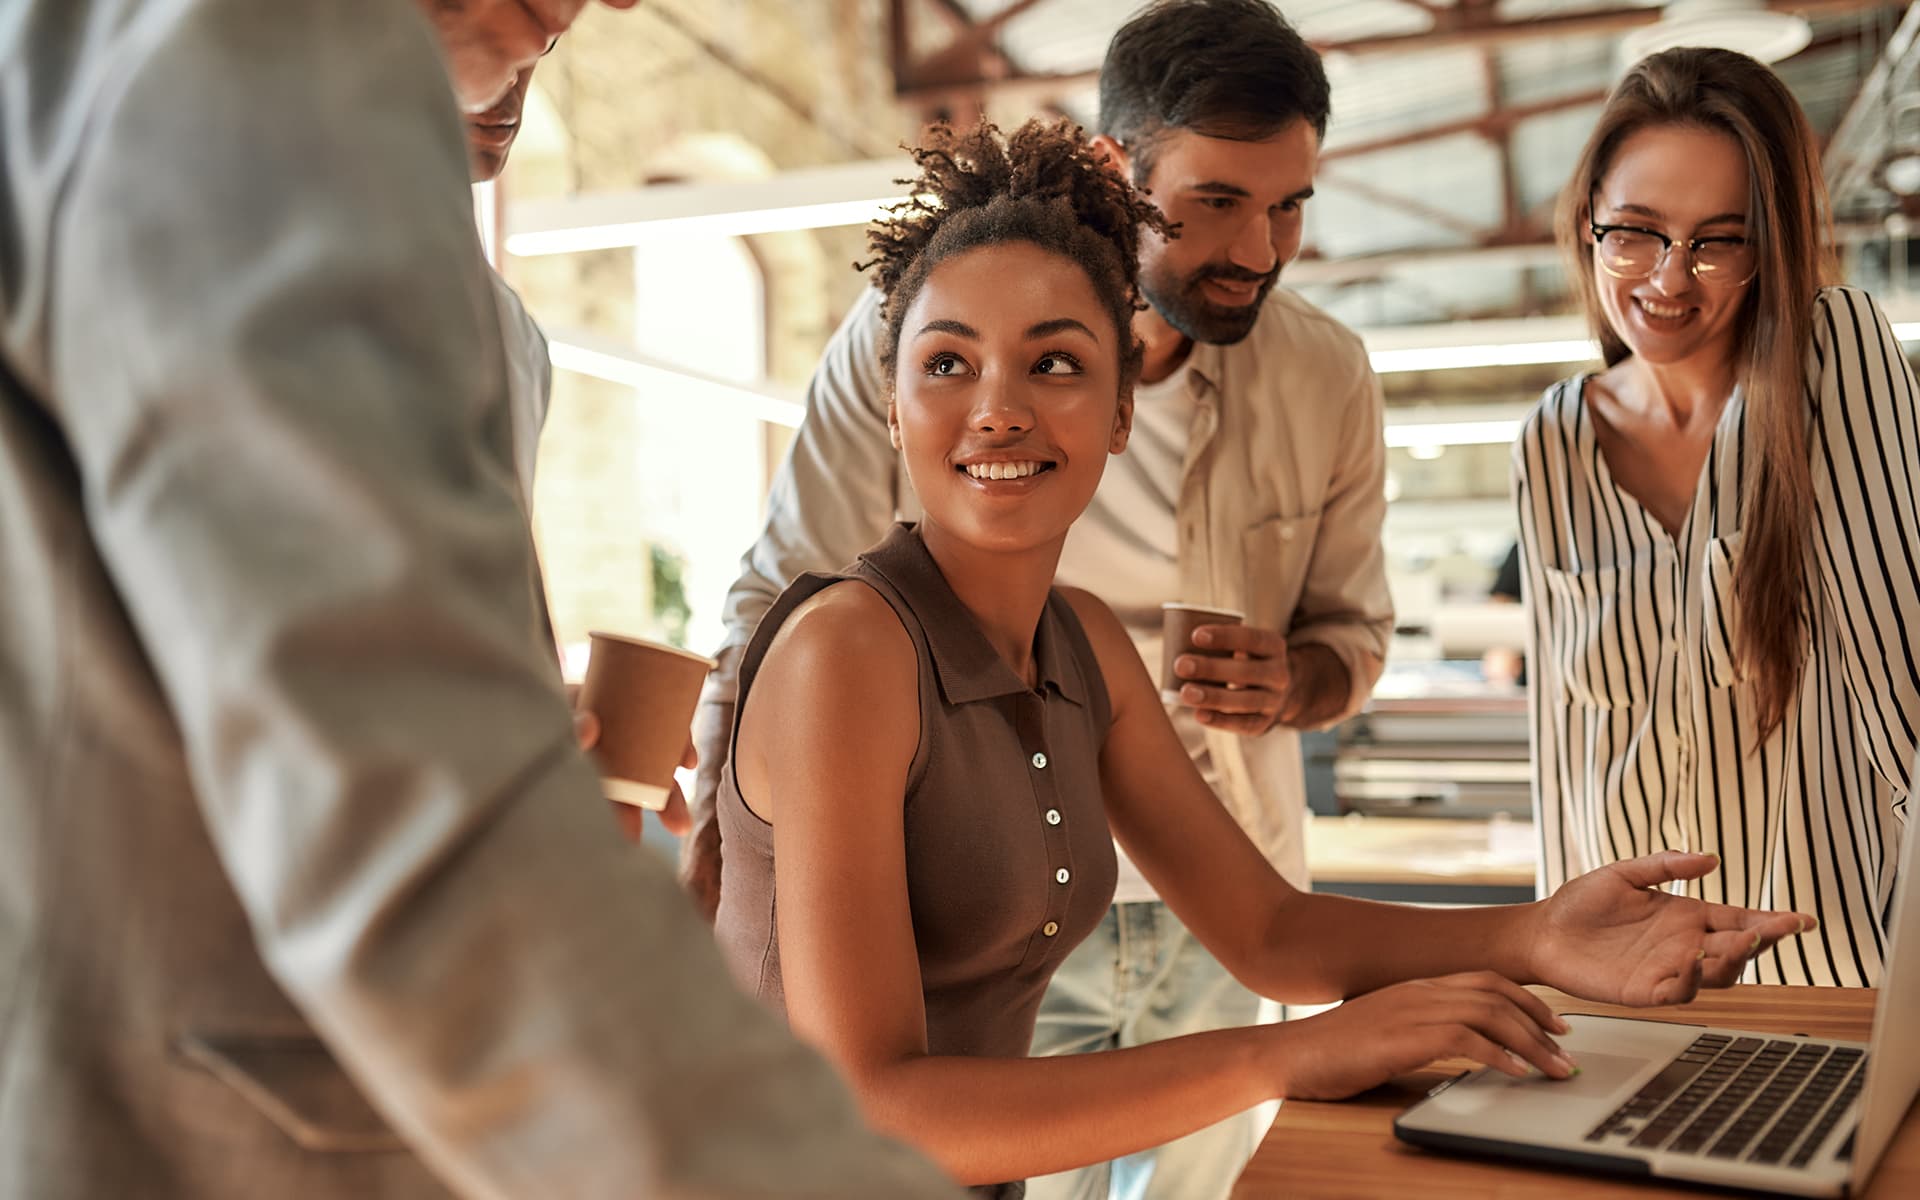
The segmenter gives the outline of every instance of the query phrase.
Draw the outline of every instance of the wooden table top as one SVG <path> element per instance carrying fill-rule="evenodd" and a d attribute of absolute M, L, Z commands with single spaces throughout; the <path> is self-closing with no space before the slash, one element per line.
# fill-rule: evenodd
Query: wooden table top
<path fill-rule="evenodd" d="M 1421 1200 L 1587 1200 L 1595 1198 L 1696 1200 L 1725 1192 L 1629 1178 L 1616 1179 L 1523 1165 L 1485 1162 L 1427 1151 L 1398 1141 L 1392 1133 L 1392 1119 L 1440 1081 L 1473 1065 L 1458 1061 L 1439 1064 L 1343 1103 L 1287 1102 L 1241 1177 L 1232 1200 L 1352 1200 L 1411 1197 Z M 1576 1000 L 1549 989 L 1537 989 L 1558 1012 L 1626 1016 L 1864 1041 L 1870 1037 L 1875 992 L 1861 989 L 1743 986 L 1705 994 L 1691 1005 L 1653 1009 L 1628 1009 Z M 1909 1200 L 1920 1195 L 1920 1106 L 1909 1112 L 1866 1192 L 1867 1200 Z"/>

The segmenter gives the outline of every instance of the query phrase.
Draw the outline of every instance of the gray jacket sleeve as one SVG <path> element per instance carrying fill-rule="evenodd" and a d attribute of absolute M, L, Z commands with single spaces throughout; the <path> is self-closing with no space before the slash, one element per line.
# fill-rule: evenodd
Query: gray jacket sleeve
<path fill-rule="evenodd" d="M 793 579 L 806 571 L 839 569 L 880 540 L 894 519 L 918 517 L 918 507 L 888 433 L 886 419 L 889 390 L 877 351 L 882 331 L 879 293 L 868 287 L 830 340 L 806 391 L 806 416 L 770 491 L 766 526 L 742 559 L 741 574 L 730 590 L 725 606 L 726 638 L 696 715 L 695 740 L 702 756 L 693 804 L 696 822 L 709 815 L 730 732 L 740 657 L 761 618 Z"/>
<path fill-rule="evenodd" d="M 495 437 L 507 403 L 500 321 L 474 242 L 461 137 L 435 50 L 413 6 L 378 0 L 261 4 L 256 0 L 158 0 L 139 9 L 67 128 L 85 131 L 52 235 L 45 402 L 72 448 L 93 535 L 178 725 L 205 823 L 269 968 L 396 1129 L 464 1196 L 958 1197 L 916 1156 L 867 1132 L 827 1066 L 729 985 L 716 952 L 662 866 L 620 842 L 572 735 L 556 669 L 540 639 L 530 539 Z"/>

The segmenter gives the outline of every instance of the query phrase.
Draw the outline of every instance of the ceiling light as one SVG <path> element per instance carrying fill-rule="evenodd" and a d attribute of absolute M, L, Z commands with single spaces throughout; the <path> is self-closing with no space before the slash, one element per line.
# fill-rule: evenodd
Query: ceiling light
<path fill-rule="evenodd" d="M 1804 17 L 1769 10 L 1765 0 L 1671 0 L 1659 20 L 1632 30 L 1621 38 L 1620 49 L 1623 66 L 1628 66 L 1656 52 L 1682 46 L 1722 48 L 1737 51 L 1762 62 L 1776 62 L 1804 50 L 1811 40 L 1811 26 Z"/>
<path fill-rule="evenodd" d="M 1920 151 L 1910 149 L 1883 161 L 1880 167 L 1881 181 L 1888 190 L 1900 196 L 1912 196 L 1920 193 Z"/>
<path fill-rule="evenodd" d="M 1369 351 L 1369 359 L 1377 374 L 1417 371 L 1584 362 L 1599 358 L 1597 347 L 1590 339 L 1493 344 L 1420 347 Z"/>
<path fill-rule="evenodd" d="M 521 257 L 629 247 L 660 237 L 735 236 L 865 224 L 881 216 L 887 207 L 906 199 L 900 179 L 914 172 L 908 160 L 877 160 L 790 171 L 762 179 L 659 184 L 621 192 L 594 192 L 549 199 L 516 199 L 507 206 L 505 247 L 509 253 Z"/>
<path fill-rule="evenodd" d="M 1407 449 L 1417 459 L 1428 460 L 1439 457 L 1442 447 L 1493 444 L 1510 444 L 1518 435 L 1522 423 L 1521 419 L 1452 421 L 1431 421 L 1418 423 L 1396 424 L 1390 414 L 1383 441 L 1390 448 Z"/>

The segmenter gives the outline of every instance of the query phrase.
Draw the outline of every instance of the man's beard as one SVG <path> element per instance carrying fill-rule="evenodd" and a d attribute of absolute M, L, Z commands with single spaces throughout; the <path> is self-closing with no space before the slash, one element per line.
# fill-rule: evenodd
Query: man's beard
<path fill-rule="evenodd" d="M 1226 345 L 1241 341 L 1251 332 L 1266 297 L 1281 274 L 1278 266 L 1265 276 L 1221 263 L 1205 266 L 1184 279 L 1174 279 L 1169 272 L 1143 271 L 1139 279 L 1142 295 L 1171 327 L 1195 342 Z M 1208 280 L 1260 284 L 1252 301 L 1242 306 L 1221 305 L 1207 299 L 1199 288 Z"/>

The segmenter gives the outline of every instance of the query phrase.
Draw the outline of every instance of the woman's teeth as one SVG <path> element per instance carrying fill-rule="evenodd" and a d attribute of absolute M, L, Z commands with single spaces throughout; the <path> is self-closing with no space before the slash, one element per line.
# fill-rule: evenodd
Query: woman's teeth
<path fill-rule="evenodd" d="M 966 464 L 962 467 L 968 475 L 974 479 L 1001 480 L 1024 478 L 1039 473 L 1047 465 L 1039 462 L 999 462 L 980 464 Z"/>
<path fill-rule="evenodd" d="M 1637 297 L 1636 301 L 1646 314 L 1658 320 L 1676 320 L 1684 317 L 1691 311 L 1689 306 L 1668 304 Z"/>

